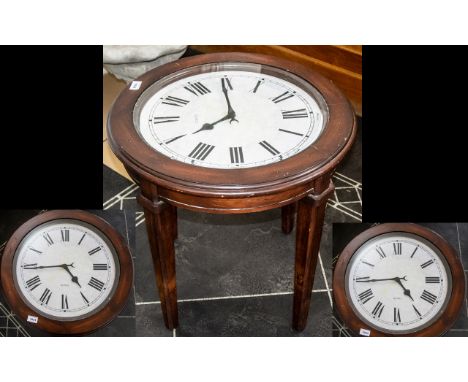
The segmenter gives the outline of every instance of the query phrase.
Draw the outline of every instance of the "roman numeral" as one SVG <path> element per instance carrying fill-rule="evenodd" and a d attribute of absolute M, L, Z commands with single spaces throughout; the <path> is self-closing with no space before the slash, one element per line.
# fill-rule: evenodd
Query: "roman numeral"
<path fill-rule="evenodd" d="M 291 131 L 286 129 L 281 129 L 280 127 L 279 131 L 285 132 L 291 134 L 297 135 L 299 136 L 303 136 L 303 134 Z"/>
<path fill-rule="evenodd" d="M 93 255 L 102 249 L 99 247 L 97 247 L 89 251 L 88 252 L 89 255 Z"/>
<path fill-rule="evenodd" d="M 393 242 L 394 255 L 401 255 L 402 253 L 402 243 L 400 242 L 395 242 L 394 244 Z"/>
<path fill-rule="evenodd" d="M 48 233 L 44 234 L 43 233 L 43 238 L 45 239 L 49 246 L 55 243 L 53 241 L 52 239 Z"/>
<path fill-rule="evenodd" d="M 89 301 L 88 300 L 82 292 L 80 290 L 80 293 L 84 301 L 89 305 Z"/>
<path fill-rule="evenodd" d="M 414 305 L 412 305 L 414 310 L 420 319 L 421 317 L 422 319 L 422 316 L 420 312 L 418 310 Z"/>
<path fill-rule="evenodd" d="M 37 253 L 42 254 L 42 252 L 33 248 L 30 247 L 29 249 Z"/>
<path fill-rule="evenodd" d="M 308 116 L 306 109 L 298 109 L 296 110 L 286 111 L 282 111 L 283 119 L 288 119 L 303 118 L 307 118 Z"/>
<path fill-rule="evenodd" d="M 40 298 L 41 303 L 47 305 L 49 301 L 52 294 L 52 292 L 47 288 L 46 288 Z"/>
<path fill-rule="evenodd" d="M 433 261 L 432 259 L 428 261 L 422 264 L 421 263 L 421 268 L 425 268 L 429 266 L 434 263 L 434 259 Z"/>
<path fill-rule="evenodd" d="M 434 304 L 436 301 L 437 300 L 437 296 L 431 293 L 426 290 L 424 290 L 421 296 L 421 300 L 422 299 L 426 301 L 431 304 Z"/>
<path fill-rule="evenodd" d="M 253 90 L 253 93 L 256 93 L 260 85 L 263 83 L 264 79 L 261 79 L 260 81 L 259 79 L 255 86 Z"/>
<path fill-rule="evenodd" d="M 365 261 L 362 261 L 362 263 L 372 267 L 374 267 L 374 265 Z"/>
<path fill-rule="evenodd" d="M 426 277 L 425 279 L 426 283 L 440 283 L 440 277 Z"/>
<path fill-rule="evenodd" d="M 371 289 L 367 289 L 367 290 L 363 292 L 358 295 L 358 298 L 362 304 L 364 304 L 370 300 L 374 297 L 373 293 Z"/>
<path fill-rule="evenodd" d="M 101 281 L 93 277 L 92 276 L 88 284 L 88 285 L 99 291 L 103 291 L 102 290 L 104 286 L 104 283 Z"/>
<path fill-rule="evenodd" d="M 32 263 L 30 264 L 23 264 L 22 267 L 24 269 L 35 269 L 37 267 L 37 263 Z"/>
<path fill-rule="evenodd" d="M 180 117 L 178 116 L 168 116 L 162 117 L 162 116 L 160 117 L 153 117 L 153 122 L 154 124 L 165 123 L 176 122 L 178 121 Z"/>
<path fill-rule="evenodd" d="M 278 155 L 280 152 L 270 144 L 269 143 L 265 141 L 262 141 L 258 143 L 265 149 L 273 155 Z"/>
<path fill-rule="evenodd" d="M 386 255 L 382 248 L 380 247 L 376 247 L 376 250 L 382 259 L 386 257 Z"/>
<path fill-rule="evenodd" d="M 200 82 L 191 83 L 189 82 L 187 86 L 184 87 L 186 90 L 197 96 L 207 94 L 212 92 L 204 85 Z"/>
<path fill-rule="evenodd" d="M 84 233 L 80 240 L 79 239 L 78 245 L 80 245 L 85 237 L 86 235 L 86 233 Z"/>
<path fill-rule="evenodd" d="M 180 107 L 187 105 L 189 102 L 190 101 L 181 98 L 170 96 L 165 97 L 167 98 L 163 98 L 162 104 L 165 104 L 173 106 Z"/>
<path fill-rule="evenodd" d="M 275 103 L 278 103 L 290 98 L 294 96 L 294 94 L 290 93 L 287 91 L 274 98 L 271 100 Z"/>
<path fill-rule="evenodd" d="M 231 163 L 244 163 L 244 159 L 243 154 L 242 147 L 231 147 L 229 148 L 230 154 Z"/>
<path fill-rule="evenodd" d="M 401 318 L 399 308 L 394 307 L 394 322 L 397 323 L 401 323 Z"/>
<path fill-rule="evenodd" d="M 197 145 L 192 151 L 189 155 L 189 157 L 200 160 L 204 160 L 212 151 L 215 147 L 216 146 L 209 145 L 201 142 L 197 144 Z"/>
<path fill-rule="evenodd" d="M 231 91 L 232 89 L 233 91 L 233 88 L 230 82 L 229 78 L 225 77 L 221 80 L 225 80 L 225 82 Z"/>
<path fill-rule="evenodd" d="M 68 309 L 69 309 L 68 301 L 67 296 L 67 295 L 62 294 L 61 298 L 62 302 L 62 308 L 63 310 Z"/>
<path fill-rule="evenodd" d="M 369 278 L 369 276 L 365 276 L 367 277 L 359 277 L 354 280 L 357 282 L 364 282 L 368 280 Z"/>
<path fill-rule="evenodd" d="M 38 276 L 36 276 L 26 281 L 26 286 L 32 291 L 38 287 L 40 285 L 41 285 L 40 277 Z"/>
<path fill-rule="evenodd" d="M 93 270 L 108 270 L 108 264 L 93 264 Z"/>
<path fill-rule="evenodd" d="M 385 306 L 379 301 L 375 306 L 372 312 L 373 315 L 379 317 L 380 317 Z"/>
<path fill-rule="evenodd" d="M 61 237 L 63 242 L 69 242 L 69 230 L 67 229 L 63 230 L 61 230 Z"/>
<path fill-rule="evenodd" d="M 411 256 L 409 257 L 412 258 L 413 258 L 414 254 L 415 254 L 419 247 L 417 245 L 413 252 Z"/>

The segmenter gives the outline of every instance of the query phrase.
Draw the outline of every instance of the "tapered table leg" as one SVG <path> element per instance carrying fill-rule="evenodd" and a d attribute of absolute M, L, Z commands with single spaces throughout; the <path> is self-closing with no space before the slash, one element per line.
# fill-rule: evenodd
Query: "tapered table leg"
<path fill-rule="evenodd" d="M 288 234 L 293 230 L 294 226 L 294 215 L 296 211 L 296 207 L 297 203 L 295 201 L 294 203 L 281 207 L 282 223 L 282 229 L 283 233 Z"/>
<path fill-rule="evenodd" d="M 315 271 L 317 263 L 327 199 L 334 188 L 333 183 L 329 180 L 328 187 L 324 185 L 323 189 L 317 188 L 314 193 L 310 193 L 304 198 L 299 201 L 298 205 L 296 235 L 296 250 L 295 267 L 294 290 L 293 313 L 293 328 L 301 332 L 306 326 L 309 311 L 311 295 L 314 279 Z"/>
<path fill-rule="evenodd" d="M 168 329 L 175 329 L 178 325 L 178 314 L 177 303 L 176 280 L 174 239 L 177 231 L 175 227 L 177 226 L 175 208 L 163 201 L 152 202 L 140 193 L 138 200 L 144 210 L 146 224 L 156 278 L 161 302 L 161 306 L 165 324 Z"/>

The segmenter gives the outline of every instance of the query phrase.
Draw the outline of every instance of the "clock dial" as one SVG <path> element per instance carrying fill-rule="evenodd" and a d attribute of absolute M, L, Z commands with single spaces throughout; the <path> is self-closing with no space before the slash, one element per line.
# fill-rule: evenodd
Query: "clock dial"
<path fill-rule="evenodd" d="M 44 316 L 62 320 L 75 320 L 87 317 L 103 308 L 112 296 L 119 279 L 119 266 L 114 248 L 108 239 L 96 228 L 89 224 L 71 219 L 58 219 L 38 226 L 26 235 L 17 249 L 13 267 L 13 274 L 14 280 L 21 297 L 26 304 Z"/>
<path fill-rule="evenodd" d="M 363 244 L 354 254 L 347 268 L 345 279 L 346 292 L 352 308 L 359 317 L 370 326 L 383 332 L 399 334 L 408 333 L 431 325 L 443 312 L 450 298 L 452 282 L 450 270 L 445 259 L 438 249 L 428 241 L 417 235 L 408 233 L 390 233 L 377 236 Z"/>
<path fill-rule="evenodd" d="M 328 118 L 327 108 L 322 96 L 313 86 L 294 75 L 285 71 L 256 64 L 225 63 L 216 65 L 209 64 L 176 73 L 156 82 L 143 93 L 134 109 L 134 123 L 141 137 L 155 150 L 175 160 L 199 166 L 215 168 L 245 168 L 266 165 L 286 159 L 302 151 L 314 143 L 325 129 Z"/>

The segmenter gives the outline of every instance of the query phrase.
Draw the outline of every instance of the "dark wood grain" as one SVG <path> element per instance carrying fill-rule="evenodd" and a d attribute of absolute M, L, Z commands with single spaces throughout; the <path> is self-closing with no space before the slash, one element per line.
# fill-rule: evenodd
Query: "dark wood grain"
<path fill-rule="evenodd" d="M 294 220 L 297 204 L 296 202 L 295 202 L 282 207 L 281 209 L 282 229 L 283 233 L 288 234 L 293 230 L 294 226 Z"/>
<path fill-rule="evenodd" d="M 1 279 L 4 294 L 11 309 L 23 322 L 53 334 L 68 335 L 80 335 L 92 332 L 107 324 L 117 316 L 126 304 L 132 286 L 133 274 L 133 264 L 129 250 L 123 238 L 111 225 L 101 218 L 86 211 L 74 210 L 54 210 L 37 215 L 20 226 L 9 239 L 2 258 Z M 24 237 L 32 230 L 39 225 L 57 219 L 73 219 L 87 223 L 93 226 L 103 233 L 110 241 L 116 251 L 120 265 L 120 275 L 116 289 L 102 309 L 87 318 L 74 321 L 62 321 L 45 317 L 41 313 L 34 310 L 24 303 L 15 285 L 13 277 L 13 264 L 17 249 Z M 37 324 L 31 324 L 26 321 L 29 315 L 39 317 Z"/>
<path fill-rule="evenodd" d="M 334 305 L 337 312 L 344 322 L 354 334 L 359 334 L 360 329 L 366 329 L 370 331 L 370 336 L 437 336 L 442 334 L 449 330 L 456 320 L 458 316 L 464 300 L 465 292 L 465 275 L 461 264 L 456 252 L 450 244 L 438 234 L 424 227 L 415 224 L 407 223 L 389 223 L 377 225 L 363 232 L 354 238 L 345 248 L 340 255 L 334 270 L 333 281 L 333 287 Z M 399 334 L 393 334 L 380 331 L 370 326 L 359 318 L 354 312 L 347 298 L 345 286 L 346 270 L 348 265 L 356 250 L 369 240 L 382 234 L 390 232 L 405 232 L 417 235 L 427 240 L 438 248 L 445 257 L 450 269 L 452 277 L 452 289 L 450 298 L 447 306 L 445 310 L 437 320 L 431 325 L 413 333 Z"/>
<path fill-rule="evenodd" d="M 174 244 L 174 227 L 176 224 L 175 219 L 174 208 L 162 200 L 154 201 L 152 196 L 148 192 L 148 187 L 144 186 L 138 197 L 138 201 L 143 207 L 145 216 L 146 224 L 153 262 L 154 269 L 161 303 L 161 307 L 165 324 L 168 329 L 175 329 L 178 325 L 177 295 L 176 286 L 175 253 Z M 152 186 L 148 184 L 150 189 Z"/>
<path fill-rule="evenodd" d="M 326 205 L 329 195 L 333 192 L 334 188 L 333 184 L 328 176 L 317 180 L 315 190 L 304 198 L 299 201 L 298 206 L 296 236 L 296 247 L 294 289 L 293 314 L 293 328 L 301 332 L 306 326 L 310 306 L 311 294 L 313 286 L 315 271 L 317 263 Z"/>

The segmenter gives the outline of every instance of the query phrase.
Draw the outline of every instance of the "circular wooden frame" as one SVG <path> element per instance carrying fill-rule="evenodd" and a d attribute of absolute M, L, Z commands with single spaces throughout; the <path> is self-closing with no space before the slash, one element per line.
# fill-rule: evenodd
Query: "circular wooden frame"
<path fill-rule="evenodd" d="M 107 324 L 118 315 L 125 305 L 131 289 L 133 276 L 133 266 L 131 256 L 128 248 L 120 234 L 107 222 L 101 218 L 86 211 L 74 210 L 55 210 L 43 213 L 34 217 L 23 224 L 13 233 L 6 246 L 2 257 L 1 268 L 1 282 L 6 299 L 10 307 L 16 315 L 26 322 L 29 315 L 38 317 L 37 323 L 32 325 L 50 333 L 65 335 L 74 335 L 90 333 Z M 95 313 L 83 319 L 72 321 L 62 321 L 46 317 L 25 303 L 16 288 L 13 275 L 13 267 L 16 250 L 28 233 L 41 224 L 58 219 L 73 219 L 91 225 L 102 233 L 109 241 L 115 249 L 120 266 L 120 274 L 117 286 L 104 307 Z"/>
<path fill-rule="evenodd" d="M 109 142 L 114 152 L 123 163 L 132 177 L 138 182 L 141 177 L 148 181 L 161 187 L 158 191 L 159 196 L 176 206 L 214 213 L 240 213 L 265 210 L 288 204 L 302 198 L 313 189 L 311 181 L 333 170 L 351 147 L 356 134 L 356 123 L 353 111 L 348 101 L 332 82 L 307 67 L 284 59 L 262 55 L 242 53 L 214 53 L 185 58 L 159 67 L 148 72 L 137 79 L 142 82 L 139 90 L 130 90 L 128 86 L 116 100 L 108 117 L 107 127 Z M 328 123 L 321 135 L 313 144 L 301 152 L 282 161 L 263 166 L 238 169 L 221 169 L 195 166 L 172 159 L 152 149 L 140 136 L 134 126 L 133 111 L 141 95 L 154 83 L 175 72 L 206 64 L 226 63 L 233 63 L 237 62 L 258 64 L 270 68 L 281 69 L 292 73 L 312 85 L 322 95 L 328 108 Z M 243 199 L 241 207 L 239 204 L 239 198 Z"/>
<path fill-rule="evenodd" d="M 456 252 L 450 244 L 438 234 L 428 229 L 418 225 L 410 223 L 388 223 L 373 227 L 363 232 L 354 238 L 344 249 L 340 255 L 334 270 L 333 279 L 333 287 L 334 305 L 336 310 L 343 321 L 355 334 L 359 334 L 361 329 L 369 330 L 370 336 L 437 336 L 446 332 L 453 324 L 457 318 L 463 303 L 465 292 L 465 281 L 464 272 L 461 264 Z M 452 286 L 451 295 L 445 309 L 438 319 L 431 325 L 411 333 L 403 334 L 392 334 L 380 331 L 370 326 L 359 318 L 355 313 L 348 300 L 346 293 L 346 272 L 348 265 L 356 251 L 369 240 L 386 233 L 410 233 L 420 237 L 428 241 L 438 249 L 444 257 L 450 269 L 452 280 Z"/>

